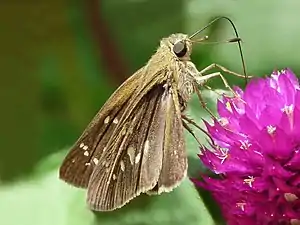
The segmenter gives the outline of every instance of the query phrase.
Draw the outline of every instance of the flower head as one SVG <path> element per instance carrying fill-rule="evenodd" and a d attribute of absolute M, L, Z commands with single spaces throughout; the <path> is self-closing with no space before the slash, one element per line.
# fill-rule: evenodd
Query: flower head
<path fill-rule="evenodd" d="M 203 175 L 203 181 L 195 181 L 195 183 L 209 190 L 220 206 L 228 225 L 285 224 L 300 224 L 300 92 L 300 88 L 297 78 L 290 69 L 285 70 L 273 72 L 269 78 L 264 79 L 260 78 L 254 79 L 248 84 L 244 92 L 238 88 L 234 88 L 238 96 L 232 97 L 224 97 L 218 104 L 218 112 L 221 118 L 214 121 L 213 125 L 206 123 L 208 131 L 214 141 L 213 150 L 203 147 L 199 156 L 205 166 L 215 173 L 220 175 L 218 179 Z"/>

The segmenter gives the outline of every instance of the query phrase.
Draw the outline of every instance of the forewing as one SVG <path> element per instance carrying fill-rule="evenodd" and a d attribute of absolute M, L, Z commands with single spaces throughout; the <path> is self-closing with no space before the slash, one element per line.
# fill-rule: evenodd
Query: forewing
<path fill-rule="evenodd" d="M 157 184 L 162 166 L 162 151 L 164 143 L 164 133 L 166 118 L 166 101 L 168 93 L 162 84 L 155 86 L 144 96 L 130 113 L 125 122 L 119 126 L 118 137 L 108 143 L 109 148 L 103 154 L 100 159 L 103 163 L 98 165 L 93 172 L 88 187 L 88 196 L 87 200 L 88 204 L 92 210 L 101 211 L 113 210 L 122 206 L 130 200 L 141 193 L 152 189 Z"/>
<path fill-rule="evenodd" d="M 84 131 L 65 158 L 59 170 L 59 177 L 68 183 L 78 187 L 86 188 L 89 182 L 90 176 L 102 153 L 117 125 L 118 120 L 124 112 L 128 103 L 134 92 L 135 92 L 142 77 L 144 68 L 142 68 L 124 82 L 114 93 L 103 106 Z"/>

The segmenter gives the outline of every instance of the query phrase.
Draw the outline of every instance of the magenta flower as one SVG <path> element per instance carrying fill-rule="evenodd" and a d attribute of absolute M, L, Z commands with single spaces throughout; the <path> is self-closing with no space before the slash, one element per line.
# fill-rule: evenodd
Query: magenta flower
<path fill-rule="evenodd" d="M 259 78 L 253 79 L 247 86 L 245 92 L 238 88 L 234 88 L 238 96 L 230 98 L 225 96 L 218 104 L 218 112 L 221 118 L 212 125 L 206 123 L 207 129 L 214 141 L 213 151 L 203 147 L 199 156 L 205 166 L 215 173 L 219 175 L 219 179 L 206 176 L 202 176 L 203 180 L 194 182 L 198 185 L 210 191 L 220 206 L 228 225 L 255 225 L 300 224 L 300 113 L 300 87 L 297 79 L 290 69 L 273 72 L 270 78 L 263 79 Z"/>

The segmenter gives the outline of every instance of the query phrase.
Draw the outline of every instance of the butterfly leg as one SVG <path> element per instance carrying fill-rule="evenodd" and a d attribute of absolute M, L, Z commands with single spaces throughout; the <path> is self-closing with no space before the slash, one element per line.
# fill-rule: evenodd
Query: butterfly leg
<path fill-rule="evenodd" d="M 198 139 L 193 131 L 183 119 L 182 121 L 183 127 L 191 134 L 198 143 L 200 146 L 201 144 L 201 143 L 199 139 Z"/>
<path fill-rule="evenodd" d="M 205 73 L 212 69 L 217 68 L 224 72 L 235 76 L 240 77 L 246 78 L 246 76 L 246 75 L 242 75 L 234 72 L 218 64 L 214 63 L 212 64 L 200 71 L 199 72 L 200 76 L 195 77 L 198 83 L 202 85 L 203 85 L 204 82 L 213 77 L 219 76 L 222 80 L 226 88 L 230 90 L 234 95 L 235 97 L 239 97 L 238 96 L 234 90 L 230 87 L 227 81 L 223 75 L 219 72 L 215 72 L 210 74 L 204 75 L 204 73 Z M 251 76 L 247 76 L 249 78 L 253 77 Z"/>
<path fill-rule="evenodd" d="M 210 140 L 213 145 L 214 143 L 214 142 L 206 130 L 202 128 L 195 122 L 191 119 L 186 116 L 187 115 L 182 114 L 181 116 L 183 120 L 182 120 L 184 128 L 187 129 L 187 130 L 196 140 L 200 146 L 202 146 L 201 142 L 198 139 L 191 128 L 190 128 L 186 122 L 187 122 L 192 125 L 194 126 L 204 133 Z"/>
<path fill-rule="evenodd" d="M 216 118 L 215 117 L 211 110 L 207 107 L 206 103 L 203 98 L 201 93 L 197 87 L 196 87 L 195 83 L 193 83 L 193 87 L 195 92 L 196 93 L 202 107 L 209 113 L 212 118 Z"/>
<path fill-rule="evenodd" d="M 225 94 L 221 92 L 219 92 L 216 90 L 215 90 L 209 86 L 207 85 L 203 85 L 203 87 L 210 91 L 214 92 L 215 93 L 219 96 L 221 96 Z"/>
<path fill-rule="evenodd" d="M 244 76 L 239 74 L 231 71 L 217 64 L 212 64 L 209 66 L 200 71 L 199 72 L 193 63 L 188 63 L 188 67 L 187 65 L 189 75 L 192 76 L 195 81 L 198 85 L 203 86 L 206 82 L 208 80 L 211 78 L 219 76 L 222 80 L 226 88 L 230 90 L 236 98 L 238 96 L 235 92 L 230 86 L 225 78 L 222 74 L 221 72 L 216 72 L 210 73 L 205 75 L 208 71 L 214 68 L 218 68 L 224 72 L 240 77 L 246 77 Z"/>
<path fill-rule="evenodd" d="M 238 97 L 234 90 L 232 89 L 223 75 L 219 72 L 214 72 L 216 73 L 213 73 L 205 75 L 195 77 L 195 78 L 200 85 L 204 85 L 202 84 L 211 78 L 219 76 L 222 80 L 226 88 L 230 90 L 236 97 Z M 200 73 L 202 74 L 201 71 Z"/>
<path fill-rule="evenodd" d="M 240 74 L 239 74 L 228 69 L 218 64 L 214 63 L 201 70 L 200 73 L 203 74 L 212 69 L 217 68 L 224 72 L 235 76 L 240 77 L 246 78 L 246 77 L 250 78 L 253 76 L 247 76 Z"/>

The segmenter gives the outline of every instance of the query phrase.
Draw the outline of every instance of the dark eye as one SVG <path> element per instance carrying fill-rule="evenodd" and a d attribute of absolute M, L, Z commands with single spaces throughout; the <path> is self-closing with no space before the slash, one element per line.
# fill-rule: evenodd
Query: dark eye
<path fill-rule="evenodd" d="M 178 57 L 183 57 L 187 52 L 187 47 L 185 43 L 181 41 L 180 41 L 176 43 L 175 43 L 173 47 L 173 51 L 176 55 Z"/>

